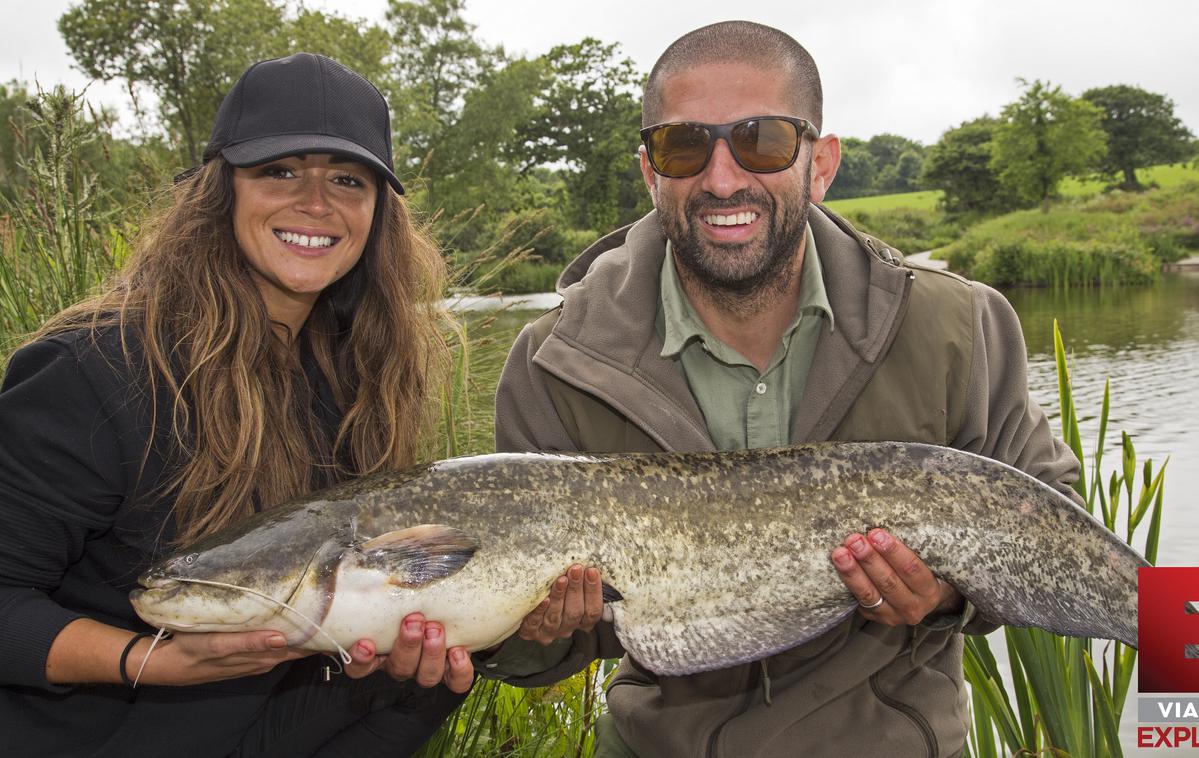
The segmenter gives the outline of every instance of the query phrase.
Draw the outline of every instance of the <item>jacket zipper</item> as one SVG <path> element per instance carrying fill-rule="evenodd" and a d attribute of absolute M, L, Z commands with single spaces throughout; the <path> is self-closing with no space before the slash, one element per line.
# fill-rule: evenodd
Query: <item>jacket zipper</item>
<path fill-rule="evenodd" d="M 737 710 L 731 714 L 714 728 L 709 737 L 706 754 L 711 758 L 717 758 L 717 743 L 720 735 L 726 725 L 746 712 L 752 704 L 758 689 L 757 673 L 762 669 L 753 667 L 750 663 L 749 668 L 745 694 L 741 703 Z"/>
<path fill-rule="evenodd" d="M 920 733 L 924 741 L 929 758 L 936 758 L 938 749 L 936 737 L 931 727 L 921 713 L 914 708 L 885 694 L 878 683 L 876 673 L 869 677 L 870 687 L 876 697 L 885 705 L 897 711 L 909 719 Z"/>

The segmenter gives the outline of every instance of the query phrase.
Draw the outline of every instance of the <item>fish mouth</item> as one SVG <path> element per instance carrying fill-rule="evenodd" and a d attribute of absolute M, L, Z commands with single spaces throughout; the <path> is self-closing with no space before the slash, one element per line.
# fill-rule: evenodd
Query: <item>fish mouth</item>
<path fill-rule="evenodd" d="M 130 599 L 136 607 L 139 603 L 160 603 L 172 599 L 183 588 L 184 583 L 174 579 L 147 574 L 138 579 L 141 586 L 130 592 Z"/>

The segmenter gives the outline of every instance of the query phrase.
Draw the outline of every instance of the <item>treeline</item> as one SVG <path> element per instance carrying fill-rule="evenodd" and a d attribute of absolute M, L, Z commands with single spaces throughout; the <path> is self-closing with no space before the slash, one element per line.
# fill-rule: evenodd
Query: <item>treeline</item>
<path fill-rule="evenodd" d="M 95 207 L 119 211 L 137 206 L 176 172 L 197 163 L 222 96 L 251 62 L 303 50 L 327 54 L 358 70 L 378 85 L 393 106 L 396 165 L 413 202 L 435 223 L 444 243 L 462 259 L 496 248 L 529 248 L 546 263 L 511 267 L 504 276 L 537 280 L 508 283 L 523 289 L 549 287 L 560 264 L 600 234 L 639 217 L 651 206 L 636 164 L 643 74 L 617 45 L 586 37 L 537 57 L 515 55 L 481 40 L 465 17 L 465 0 L 389 0 L 384 20 L 377 23 L 314 10 L 282 0 L 80 0 L 61 16 L 58 27 L 77 66 L 92 77 L 125 85 L 135 119 L 118 125 L 112 113 L 86 111 L 83 116 L 98 137 L 76 147 L 95 178 Z M 843 137 L 843 160 L 831 199 L 931 188 L 944 190 L 946 210 L 991 213 L 1046 202 L 1064 176 L 1104 174 L 1130 188 L 1136 187 L 1136 167 L 1190 158 L 1196 145 L 1165 96 L 1126 86 L 1103 87 L 1073 98 L 1047 83 L 1033 82 L 997 117 L 982 117 L 947 131 L 937 143 L 927 147 L 899 135 L 881 134 L 866 140 Z M 53 131 L 29 128 L 39 120 L 35 98 L 18 82 L 0 88 L 0 118 L 13 127 L 0 131 L 0 194 L 15 203 L 28 184 L 23 168 Z"/>
<path fill-rule="evenodd" d="M 1050 83 L 1022 81 L 1022 97 L 1004 107 L 998 117 L 984 115 L 945 132 L 930 148 L 897 135 L 885 134 L 866 139 L 842 138 L 842 164 L 830 193 L 830 200 L 931 189 L 943 190 L 946 211 L 994 213 L 1048 203 L 1065 177 L 1100 176 L 1125 191 L 1142 189 L 1135 170 L 1139 168 L 1193 159 L 1199 152 L 1194 136 L 1174 114 L 1174 104 L 1166 96 L 1126 84 L 1089 89 L 1076 99 Z"/>
<path fill-rule="evenodd" d="M 325 13 L 277 0 L 82 0 L 60 17 L 58 27 L 77 66 L 95 79 L 120 82 L 130 94 L 136 124 L 117 127 L 112 113 L 85 112 L 100 137 L 83 155 L 116 205 L 124 206 L 179 171 L 198 162 L 222 96 L 251 62 L 302 50 L 328 54 L 360 72 L 378 86 L 391 103 L 397 169 L 414 203 L 436 222 L 446 245 L 465 254 L 497 247 L 528 247 L 547 262 L 558 263 L 603 232 L 641 216 L 649 208 L 636 161 L 643 75 L 617 46 L 588 37 L 536 57 L 516 56 L 480 40 L 464 15 L 464 0 L 390 0 L 382 23 Z M 25 86 L 15 82 L 0 89 L 0 117 L 14 125 L 0 136 L 0 194 L 14 199 L 26 184 L 20 163 L 38 149 L 28 125 L 37 118 L 22 105 L 35 100 Z"/>

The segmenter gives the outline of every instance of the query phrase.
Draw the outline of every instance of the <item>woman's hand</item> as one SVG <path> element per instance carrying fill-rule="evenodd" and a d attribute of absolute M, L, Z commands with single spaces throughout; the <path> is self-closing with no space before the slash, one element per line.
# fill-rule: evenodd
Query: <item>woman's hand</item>
<path fill-rule="evenodd" d="M 463 647 L 457 646 L 446 650 L 444 629 L 440 623 L 426 620 L 421 613 L 412 613 L 403 619 L 396 639 L 389 654 L 377 656 L 374 642 L 360 639 L 350 650 L 353 661 L 345 667 L 345 673 L 352 678 L 361 678 L 382 669 L 397 680 L 413 680 L 422 687 L 432 687 L 442 682 L 454 693 L 464 693 L 470 689 L 474 680 L 474 670 L 470 655 Z"/>
<path fill-rule="evenodd" d="M 311 655 L 312 651 L 288 648 L 283 634 L 271 631 L 204 633 L 176 633 L 171 639 L 159 641 L 149 656 L 152 638 L 138 639 L 125 661 L 125 672 L 130 680 L 136 679 L 144 661 L 145 666 L 137 683 L 161 685 L 192 685 L 265 673 L 280 663 Z M 132 638 L 132 632 L 84 618 L 70 622 L 54 639 L 47 658 L 46 673 L 49 682 L 63 684 L 98 683 L 121 683 L 119 664 L 121 655 Z"/>
<path fill-rule="evenodd" d="M 288 647 L 284 635 L 276 631 L 255 631 L 257 632 L 176 633 L 168 640 L 159 641 L 146 660 L 153 638 L 140 639 L 128 656 L 126 672 L 130 680 L 136 679 L 144 659 L 145 665 L 138 683 L 160 685 L 191 685 L 257 675 L 268 672 L 280 663 L 312 655 L 314 651 Z"/>

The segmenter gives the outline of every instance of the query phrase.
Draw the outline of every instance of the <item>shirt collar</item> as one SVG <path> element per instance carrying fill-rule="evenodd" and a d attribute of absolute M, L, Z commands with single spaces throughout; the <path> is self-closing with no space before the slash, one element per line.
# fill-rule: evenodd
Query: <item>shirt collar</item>
<path fill-rule="evenodd" d="M 722 346 L 719 340 L 709 332 L 687 298 L 673 262 L 673 247 L 669 238 L 666 243 L 666 254 L 661 268 L 658 323 L 663 339 L 662 357 L 673 357 L 678 355 L 690 341 L 697 339 L 712 347 Z M 823 272 L 810 224 L 805 231 L 806 243 L 802 266 L 798 308 L 795 317 L 784 333 L 784 339 L 797 327 L 802 316 L 821 312 L 828 318 L 830 331 L 834 329 L 834 318 L 823 279 Z"/>

